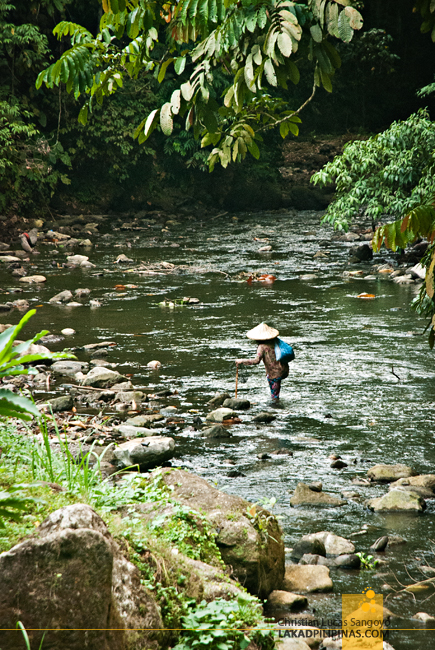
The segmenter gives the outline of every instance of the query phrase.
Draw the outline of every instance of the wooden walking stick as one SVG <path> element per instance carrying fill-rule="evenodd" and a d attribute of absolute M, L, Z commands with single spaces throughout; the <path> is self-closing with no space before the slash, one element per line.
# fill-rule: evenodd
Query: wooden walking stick
<path fill-rule="evenodd" d="M 235 398 L 237 399 L 238 380 L 238 378 L 239 367 L 237 364 L 236 369 L 236 375 L 235 392 Z"/>

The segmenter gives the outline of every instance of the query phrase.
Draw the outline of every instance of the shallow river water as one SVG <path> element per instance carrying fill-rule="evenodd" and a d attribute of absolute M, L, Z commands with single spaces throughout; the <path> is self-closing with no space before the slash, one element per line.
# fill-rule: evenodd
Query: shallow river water
<path fill-rule="evenodd" d="M 225 490 L 255 502 L 265 497 L 276 497 L 275 513 L 280 515 L 288 549 L 305 533 L 327 530 L 346 537 L 368 525 L 368 533 L 353 539 L 358 551 L 368 552 L 373 541 L 384 534 L 399 534 L 408 541 L 382 555 L 388 563 L 372 571 L 332 571 L 334 595 L 310 597 L 310 614 L 341 617 L 341 593 L 359 593 L 368 586 L 381 594 L 385 582 L 400 590 L 392 572 L 405 584 L 411 583 L 404 566 L 419 580 L 425 577 L 417 568 L 426 562 L 435 566 L 430 540 L 435 540 L 435 501 L 429 501 L 424 516 L 375 515 L 362 505 L 363 500 L 386 493 L 386 486 L 356 486 L 350 481 L 376 463 L 406 463 L 421 473 L 434 473 L 435 449 L 433 432 L 434 394 L 433 354 L 421 334 L 425 323 L 408 308 L 418 286 L 397 285 L 380 277 L 373 281 L 343 277 L 350 244 L 332 240 L 333 230 L 319 225 L 320 213 L 289 213 L 228 216 L 201 223 L 191 221 L 162 232 L 159 224 L 141 231 L 110 231 L 112 238 L 96 237 L 97 246 L 84 252 L 97 267 L 89 270 L 58 268 L 51 263 L 65 261 L 65 251 L 53 256 L 53 246 L 39 245 L 40 255 L 32 259 L 31 273 L 42 273 L 48 278 L 43 287 L 26 287 L 16 298 L 25 298 L 40 306 L 26 334 L 46 328 L 57 334 L 63 327 L 73 327 L 78 333 L 66 341 L 50 346 L 53 350 L 106 340 L 117 342 L 107 360 L 119 363 L 118 371 L 133 374 L 133 385 L 179 391 L 166 401 L 188 420 L 207 414 L 206 402 L 217 392 L 235 392 L 235 358 L 254 356 L 255 345 L 245 337 L 246 331 L 263 320 L 275 326 L 294 347 L 296 356 L 282 390 L 281 408 L 274 410 L 278 418 L 270 425 L 254 426 L 252 415 L 271 407 L 263 367 L 257 366 L 241 373 L 248 381 L 239 384 L 239 397 L 247 397 L 254 404 L 250 411 L 241 414 L 242 424 L 232 426 L 232 440 L 206 441 L 195 432 L 175 432 L 177 454 L 173 464 L 193 471 Z M 410 617 L 420 610 L 435 615 L 435 598 L 421 602 L 434 592 L 430 589 L 421 594 L 387 598 L 386 606 L 401 616 L 392 625 L 400 630 L 389 637 L 395 650 L 415 649 L 435 645 L 435 635 Z M 306 483 L 322 480 L 324 491 L 338 495 L 342 489 L 361 493 L 362 501 L 348 501 L 344 507 L 323 509 L 291 508 L 288 501 L 299 480 Z M 140 275 L 113 263 L 119 253 L 147 263 L 164 261 L 191 267 L 170 274 Z M 61 290 L 87 286 L 103 305 L 99 308 L 50 305 L 47 300 Z M 262 270 L 278 277 L 270 286 L 237 280 L 237 273 Z M 158 301 L 193 296 L 201 301 L 198 306 L 170 309 L 159 306 Z M 285 446 L 294 454 L 260 461 L 256 454 L 272 451 Z M 332 452 L 340 455 L 349 466 L 339 471 L 330 468 Z M 1 271 L 2 287 L 23 287 L 22 283 Z M 150 371 L 145 365 L 155 358 L 163 364 L 159 371 Z M 18 322 L 19 314 L 1 315 L 1 322 Z M 375 300 L 361 300 L 356 297 L 362 291 L 376 294 Z M 118 292 L 114 285 L 130 283 L 138 287 Z M 330 251 L 328 258 L 312 259 L 317 250 Z M 244 475 L 231 479 L 227 472 L 235 467 Z M 259 247 L 272 244 L 271 253 L 258 253 Z M 316 274 L 317 279 L 300 279 L 304 274 Z M 233 468 L 224 462 L 228 458 L 236 462 Z"/>

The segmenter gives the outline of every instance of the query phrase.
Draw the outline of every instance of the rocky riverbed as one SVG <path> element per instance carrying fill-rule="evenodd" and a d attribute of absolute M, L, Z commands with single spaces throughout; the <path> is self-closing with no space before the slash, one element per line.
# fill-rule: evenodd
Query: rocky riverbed
<path fill-rule="evenodd" d="M 5 381 L 9 389 L 30 391 L 42 410 L 52 410 L 76 457 L 92 447 L 100 454 L 103 478 L 136 464 L 144 472 L 159 464 L 180 467 L 216 483 L 220 489 L 268 507 L 282 518 L 287 568 L 284 583 L 277 579 L 273 591 L 307 592 L 296 581 L 298 571 L 320 576 L 322 587 L 299 595 L 305 620 L 338 615 L 342 593 L 359 593 L 368 586 L 385 595 L 387 607 L 402 617 L 397 627 L 421 627 L 420 606 L 393 578 L 410 585 L 409 570 L 415 579 L 432 563 L 429 540 L 435 521 L 433 514 L 432 367 L 422 330 L 423 322 L 409 311 L 409 303 L 421 285 L 421 246 L 400 259 L 388 254 L 372 255 L 370 223 L 361 223 L 345 236 L 319 226 L 319 212 L 285 213 L 223 215 L 196 220 L 181 215 L 143 214 L 85 218 L 67 216 L 53 223 L 36 223 L 36 240 L 26 252 L 18 240 L 1 252 L 2 323 L 15 324 L 28 307 L 38 307 L 30 328 L 52 330 L 41 344 L 54 351 L 69 348 L 78 359 L 40 366 L 34 379 L 19 377 Z M 235 358 L 253 356 L 254 347 L 244 338 L 245 331 L 262 320 L 273 323 L 295 347 L 296 360 L 284 385 L 281 409 L 269 405 L 264 376 L 260 370 L 241 371 L 238 402 L 234 401 Z M 343 552 L 330 554 L 326 549 L 327 534 L 347 541 Z M 358 567 L 357 552 L 373 555 L 380 562 L 376 569 Z M 412 636 L 390 637 L 396 650 L 415 647 Z M 274 595 L 268 606 L 292 611 L 287 595 Z M 387 467 L 380 480 L 374 468 Z M 53 428 L 52 445 L 60 447 Z M 303 555 L 293 551 L 306 543 Z M 23 435 L 41 436 L 22 428 Z"/>

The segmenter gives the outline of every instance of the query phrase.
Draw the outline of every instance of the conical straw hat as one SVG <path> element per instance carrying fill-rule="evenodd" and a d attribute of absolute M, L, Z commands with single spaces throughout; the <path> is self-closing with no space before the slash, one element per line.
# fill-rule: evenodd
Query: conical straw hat
<path fill-rule="evenodd" d="M 269 326 L 263 322 L 257 326 L 252 329 L 247 333 L 247 337 L 253 340 L 260 341 L 274 339 L 279 335 L 279 331 Z"/>

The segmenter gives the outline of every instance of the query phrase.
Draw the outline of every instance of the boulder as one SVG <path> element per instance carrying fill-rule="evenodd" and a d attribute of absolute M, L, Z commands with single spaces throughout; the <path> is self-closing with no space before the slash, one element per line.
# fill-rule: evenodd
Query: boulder
<path fill-rule="evenodd" d="M 47 278 L 45 276 L 39 275 L 31 275 L 33 276 L 28 276 L 20 278 L 19 281 L 24 283 L 31 284 L 41 284 L 45 282 Z"/>
<path fill-rule="evenodd" d="M 17 620 L 21 621 L 27 630 L 32 648 L 39 647 L 45 629 L 43 648 L 57 648 L 61 646 L 63 650 L 102 649 L 111 650 L 157 650 L 163 645 L 164 633 L 158 630 L 163 628 L 159 608 L 152 594 L 142 586 L 138 569 L 124 557 L 102 519 L 88 505 L 74 504 L 53 512 L 41 525 L 33 536 L 0 555 L 0 573 L 2 577 L 2 587 L 0 591 L 0 627 L 2 631 L 1 650 L 16 650 L 20 643 L 15 629 Z M 68 630 L 67 634 L 56 630 Z"/>
<path fill-rule="evenodd" d="M 310 554 L 326 556 L 326 552 L 324 544 L 322 540 L 312 534 L 308 534 L 303 536 L 294 546 L 291 553 L 292 557 L 298 560 L 302 558 L 306 554 Z"/>
<path fill-rule="evenodd" d="M 399 485 L 393 488 L 390 484 L 390 489 L 398 489 L 404 491 L 412 492 L 420 496 L 425 499 L 435 499 L 435 494 L 432 489 L 427 488 L 414 485 Z"/>
<path fill-rule="evenodd" d="M 114 428 L 114 430 L 121 434 L 125 438 L 149 437 L 155 435 L 155 430 L 147 429 L 149 428 L 130 426 L 132 425 L 120 425 Z"/>
<path fill-rule="evenodd" d="M 427 613 L 423 612 L 419 612 L 412 616 L 412 619 L 417 620 L 424 623 L 429 622 L 435 621 L 435 617 L 432 616 Z"/>
<path fill-rule="evenodd" d="M 374 552 L 384 552 L 388 544 L 389 539 L 388 536 L 382 536 L 376 540 L 370 547 L 370 550 Z"/>
<path fill-rule="evenodd" d="M 93 367 L 88 373 L 83 380 L 82 383 L 83 386 L 100 387 L 108 387 L 113 385 L 125 378 L 119 373 L 108 368 L 102 367 Z"/>
<path fill-rule="evenodd" d="M 119 445 L 114 451 L 114 458 L 120 468 L 126 468 L 138 464 L 141 470 L 151 469 L 173 458 L 175 445 L 173 438 L 167 437 L 155 436 L 150 437 L 132 439 Z"/>
<path fill-rule="evenodd" d="M 405 478 L 401 478 L 391 484 L 391 488 L 402 486 L 414 486 L 421 487 L 433 490 L 435 487 L 435 475 L 429 474 L 427 475 L 422 475 L 412 476 Z"/>
<path fill-rule="evenodd" d="M 199 477 L 185 470 L 163 470 L 162 475 L 165 484 L 173 487 L 172 498 L 179 502 L 205 514 L 217 532 L 216 542 L 220 550 L 223 561 L 232 571 L 233 576 L 250 592 L 265 599 L 273 590 L 281 588 L 284 572 L 284 546 L 281 529 L 275 517 L 262 508 L 257 506 L 255 518 L 248 515 L 248 509 L 252 509 L 252 504 L 242 498 L 221 492 Z"/>
<path fill-rule="evenodd" d="M 395 511 L 400 512 L 412 512 L 416 513 L 421 512 L 426 508 L 426 503 L 422 497 L 412 492 L 409 492 L 397 489 L 393 489 L 382 497 L 374 498 L 368 500 L 364 503 L 369 509 L 375 512 Z"/>
<path fill-rule="evenodd" d="M 74 376 L 76 373 L 86 371 L 88 368 L 88 364 L 84 362 L 77 361 L 71 360 L 60 360 L 54 362 L 51 366 L 51 370 L 56 374 L 63 376 Z"/>
<path fill-rule="evenodd" d="M 55 398 L 51 399 L 47 401 L 48 409 L 52 411 L 53 413 L 56 412 L 68 411 L 72 409 L 74 402 L 72 395 L 65 395 Z"/>
<path fill-rule="evenodd" d="M 358 261 L 370 261 L 373 257 L 373 251 L 371 247 L 367 244 L 361 244 L 363 245 L 353 247 L 349 249 L 349 255 L 356 257 Z"/>
<path fill-rule="evenodd" d="M 232 409 L 226 408 L 219 408 L 209 413 L 206 417 L 206 421 L 210 422 L 221 423 L 226 420 L 232 419 L 232 418 L 236 417 L 236 413 Z"/>
<path fill-rule="evenodd" d="M 230 395 L 227 393 L 222 393 L 220 394 L 216 394 L 210 401 L 209 399 L 208 405 L 217 408 L 221 407 L 226 399 L 230 399 Z"/>
<path fill-rule="evenodd" d="M 351 554 L 346 554 L 340 555 L 334 559 L 335 564 L 338 568 L 347 569 L 356 569 L 354 570 L 360 569 L 361 565 L 361 560 L 359 556 L 353 553 Z"/>
<path fill-rule="evenodd" d="M 355 553 L 355 546 L 351 541 L 327 531 L 322 531 L 309 536 L 321 541 L 324 546 L 325 550 L 327 556 L 337 556 L 345 554 L 351 554 Z"/>
<path fill-rule="evenodd" d="M 250 400 L 245 399 L 233 398 L 227 398 L 223 403 L 223 407 L 235 410 L 245 410 L 249 409 L 251 405 L 249 401 Z"/>
<path fill-rule="evenodd" d="M 73 296 L 72 292 L 68 290 L 65 290 L 61 292 L 52 297 L 49 301 L 49 303 L 65 303 L 72 299 L 74 297 Z"/>
<path fill-rule="evenodd" d="M 159 413 L 156 414 L 142 415 L 135 416 L 126 420 L 126 424 L 129 425 L 139 427 L 143 427 L 150 424 L 161 421 L 165 419 L 163 415 Z"/>
<path fill-rule="evenodd" d="M 316 492 L 311 490 L 308 485 L 299 482 L 290 500 L 290 505 L 294 507 L 303 506 L 330 507 L 336 507 L 344 505 L 346 502 L 332 495 L 322 492 Z"/>
<path fill-rule="evenodd" d="M 333 591 L 333 584 L 329 574 L 329 567 L 316 565 L 292 565 L 285 568 L 284 589 L 294 592 L 299 593 L 328 592 Z"/>
<path fill-rule="evenodd" d="M 308 599 L 304 596 L 281 590 L 274 590 L 269 595 L 266 606 L 270 608 L 281 610 L 298 611 L 308 606 Z"/>
<path fill-rule="evenodd" d="M 218 424 L 211 427 L 202 430 L 202 435 L 208 438 L 214 439 L 218 439 L 231 438 L 233 434 L 229 430 L 223 426 Z"/>
<path fill-rule="evenodd" d="M 384 464 L 378 464 L 368 470 L 367 476 L 370 480 L 378 482 L 391 482 L 403 478 L 408 478 L 416 475 L 416 472 L 411 468 L 405 465 L 401 464 L 390 465 Z"/>
<path fill-rule="evenodd" d="M 266 412 L 261 412 L 253 418 L 253 422 L 258 423 L 269 423 L 276 419 L 276 415 Z"/>
<path fill-rule="evenodd" d="M 71 264 L 80 266 L 81 265 L 89 261 L 89 257 L 87 256 L 76 254 L 78 255 L 67 256 L 67 262 Z"/>

